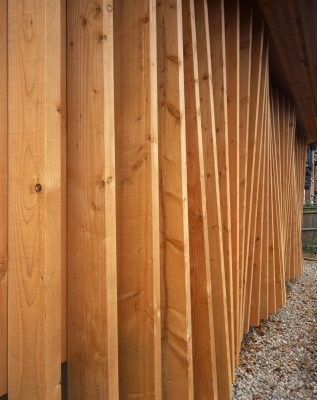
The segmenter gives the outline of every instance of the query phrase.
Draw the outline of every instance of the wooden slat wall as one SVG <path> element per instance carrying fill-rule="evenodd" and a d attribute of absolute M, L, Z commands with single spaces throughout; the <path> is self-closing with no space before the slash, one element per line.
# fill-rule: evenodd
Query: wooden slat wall
<path fill-rule="evenodd" d="M 9 72 L 8 87 L 9 197 L 9 234 L 8 347 L 8 395 L 10 399 L 59 399 L 61 395 L 61 304 L 62 224 L 61 163 L 63 127 L 62 118 L 62 103 L 62 54 L 62 26 L 65 14 L 62 1 L 36 0 L 25 2 L 10 0 L 8 4 L 8 68 Z"/>
<path fill-rule="evenodd" d="M 8 25 L 7 12 L 7 1 L 5 0 L 0 3 L 0 94 L 0 184 L 2 189 L 0 193 L 0 396 L 4 395 L 7 391 L 7 320 L 8 316 L 7 309 L 7 280 L 8 258 L 8 238 L 7 234 L 8 226 L 8 176 L 8 154 L 7 131 L 8 126 L 7 115 L 7 82 L 8 78 L 7 61 L 7 29 Z"/>
<path fill-rule="evenodd" d="M 211 66 L 210 39 L 210 28 L 208 16 L 208 5 L 207 0 L 195 0 L 195 8 L 197 43 L 200 102 L 204 164 L 205 170 L 203 175 L 206 195 L 206 220 L 210 253 L 211 287 L 211 295 L 214 313 L 215 347 L 217 371 L 222 371 L 222 373 L 217 375 L 217 379 L 218 393 L 221 393 L 224 398 L 230 398 L 231 389 L 230 385 L 231 377 L 231 368 L 229 348 L 228 323 L 225 282 L 224 257 L 222 235 L 222 224 L 220 202 L 218 164 L 216 135 L 213 90 L 213 76 Z"/>
<path fill-rule="evenodd" d="M 186 145 L 187 149 L 187 167 L 188 203 L 189 235 L 190 249 L 191 279 L 193 354 L 194 393 L 196 399 L 213 399 L 218 397 L 217 391 L 216 359 L 212 299 L 210 295 L 212 283 L 210 253 L 211 249 L 208 238 L 208 226 L 206 217 L 207 209 L 205 180 L 204 144 L 202 133 L 202 120 L 200 110 L 200 97 L 196 27 L 194 0 L 183 1 L 184 62 L 185 84 Z M 206 371 L 202 375 L 201 371 Z"/>
<path fill-rule="evenodd" d="M 246 204 L 246 212 L 245 231 L 246 229 L 245 248 L 242 284 L 242 308 L 241 323 L 242 331 L 245 332 L 248 327 L 248 308 L 250 300 L 252 273 L 252 262 L 250 254 L 253 249 L 251 244 L 252 236 L 252 232 L 254 225 L 254 217 L 257 206 L 257 194 L 255 182 L 257 176 L 254 172 L 259 170 L 256 167 L 256 155 L 259 154 L 261 131 L 262 126 L 258 123 L 259 117 L 259 110 L 263 103 L 260 104 L 261 84 L 261 78 L 265 74 L 261 74 L 262 64 L 263 39 L 264 29 L 262 21 L 256 17 L 253 22 L 251 60 L 250 104 L 248 134 L 248 149 L 247 168 L 246 183 L 247 187 Z"/>
<path fill-rule="evenodd" d="M 160 223 L 161 234 L 162 310 L 162 376 L 163 398 L 170 399 L 178 398 L 187 399 L 193 399 L 193 370 L 191 312 L 189 238 L 187 184 L 186 151 L 186 132 L 183 45 L 182 10 L 182 0 L 163 0 L 157 4 L 158 38 L 158 80 L 159 92 L 158 96 L 159 112 L 159 146 L 161 214 Z"/>
<path fill-rule="evenodd" d="M 240 13 L 238 0 L 227 0 L 225 3 L 225 44 L 227 95 L 228 144 L 228 156 L 229 174 L 227 174 L 229 179 L 229 194 L 231 218 L 231 224 L 232 278 L 232 307 L 233 321 L 231 320 L 233 334 L 231 350 L 232 367 L 234 372 L 235 361 L 237 351 L 236 347 L 238 342 L 239 311 L 239 251 L 240 233 L 239 229 L 240 217 L 239 212 L 240 204 L 240 200 L 239 196 L 231 195 L 239 192 L 240 160 L 239 162 L 240 142 L 239 128 L 240 96 L 240 29 Z"/>
<path fill-rule="evenodd" d="M 85 0 L 67 1 L 67 129 L 67 296 L 67 351 L 68 373 L 68 399 L 99 398 L 118 398 L 117 301 L 116 279 L 117 275 L 115 201 L 116 179 L 115 169 L 114 112 L 113 31 L 113 18 L 112 5 L 95 4 Z"/>
<path fill-rule="evenodd" d="M 249 193 L 247 182 L 248 161 L 248 146 L 249 124 L 250 102 L 251 80 L 252 35 L 253 27 L 253 10 L 247 2 L 241 2 L 240 7 L 240 46 L 239 50 L 240 54 L 239 87 L 240 88 L 239 95 L 239 185 L 238 189 L 239 205 L 239 267 L 239 312 L 236 342 L 236 361 L 237 363 L 242 339 L 242 333 L 241 321 L 243 313 L 243 300 L 244 284 L 246 248 L 246 206 Z"/>
<path fill-rule="evenodd" d="M 226 49 L 225 42 L 224 0 L 216 0 L 208 3 L 208 13 L 210 32 L 210 45 L 211 65 L 213 81 L 214 106 L 217 149 L 219 182 L 221 212 L 222 222 L 222 235 L 224 258 L 225 274 L 229 338 L 231 362 L 232 362 L 232 371 L 234 364 L 234 316 L 233 293 L 232 249 L 231 224 L 230 182 L 229 179 L 229 143 L 227 101 Z"/>
<path fill-rule="evenodd" d="M 250 222 L 249 230 L 250 230 L 248 253 L 248 257 L 246 261 L 248 264 L 248 271 L 245 304 L 244 326 L 246 330 L 250 324 L 251 299 L 255 300 L 254 296 L 258 295 L 253 292 L 254 281 L 253 280 L 259 276 L 259 271 L 254 271 L 255 267 L 261 263 L 254 259 L 256 254 L 258 260 L 261 256 L 261 247 L 260 243 L 262 230 L 261 221 L 262 205 L 259 187 L 261 172 L 261 168 L 263 156 L 264 138 L 265 121 L 264 116 L 266 100 L 267 58 L 267 46 L 264 41 L 263 44 L 260 76 L 259 97 L 259 101 L 258 114 L 255 127 L 254 126 L 255 132 L 253 157 L 253 185 L 251 185 L 252 190 L 250 194 L 251 207 Z M 252 124 L 250 124 L 250 128 L 252 129 Z"/>
<path fill-rule="evenodd" d="M 300 233 L 306 142 L 296 126 L 295 106 L 287 96 L 272 86 L 269 69 L 270 49 L 269 36 L 262 19 L 246 0 L 137 0 L 133 1 L 47 0 L 8 0 L 0 4 L 0 99 L 1 185 L 0 220 L 0 396 L 8 391 L 10 400 L 61 399 L 60 362 L 67 362 L 68 399 L 175 400 L 229 399 L 244 332 L 285 305 L 287 281 L 298 276 L 302 271 Z M 9 242 L 9 279 L 6 278 L 8 238 Z M 6 330 L 7 314 L 9 318 L 8 340 Z"/>

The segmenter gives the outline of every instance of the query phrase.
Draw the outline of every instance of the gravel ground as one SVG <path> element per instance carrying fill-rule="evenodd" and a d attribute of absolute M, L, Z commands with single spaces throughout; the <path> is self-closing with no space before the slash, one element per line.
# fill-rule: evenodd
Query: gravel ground
<path fill-rule="evenodd" d="M 236 370 L 236 380 L 233 391 L 235 400 L 303 399 L 308 400 L 317 398 L 317 265 L 317 261 L 304 261 L 304 273 L 297 279 L 289 283 L 287 291 L 287 302 L 284 308 L 280 310 L 246 336 L 241 353 L 240 365 Z"/>

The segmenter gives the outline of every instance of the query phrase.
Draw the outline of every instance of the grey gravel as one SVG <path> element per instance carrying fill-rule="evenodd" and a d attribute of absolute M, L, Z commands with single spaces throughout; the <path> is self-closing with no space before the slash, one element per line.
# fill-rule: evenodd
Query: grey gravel
<path fill-rule="evenodd" d="M 233 399 L 238 400 L 267 400 L 272 399 L 287 400 L 292 399 L 317 400 L 317 268 L 317 261 L 304 261 L 304 271 L 302 275 L 288 284 L 286 305 L 275 314 L 270 316 L 269 320 L 261 323 L 259 327 L 253 329 L 246 335 L 241 352 L 240 363 L 236 370 L 236 380 L 233 387 Z"/>

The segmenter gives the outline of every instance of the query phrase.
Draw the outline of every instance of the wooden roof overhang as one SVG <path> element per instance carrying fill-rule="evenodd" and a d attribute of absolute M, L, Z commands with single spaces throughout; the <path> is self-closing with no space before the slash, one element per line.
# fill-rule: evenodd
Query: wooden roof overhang
<path fill-rule="evenodd" d="M 309 143 L 317 142 L 317 0 L 255 0 L 262 12 L 268 28 L 271 39 L 271 44 L 270 49 L 271 53 L 270 60 L 270 65 L 273 78 L 281 88 L 293 98 L 296 106 L 298 127 L 302 134 L 306 136 Z"/>

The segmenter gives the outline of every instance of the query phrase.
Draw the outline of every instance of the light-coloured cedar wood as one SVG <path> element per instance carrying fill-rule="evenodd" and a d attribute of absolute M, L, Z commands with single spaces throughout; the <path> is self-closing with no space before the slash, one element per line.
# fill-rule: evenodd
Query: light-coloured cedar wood
<path fill-rule="evenodd" d="M 299 152 L 298 159 L 298 184 L 297 188 L 298 192 L 298 232 L 298 237 L 301 240 L 297 243 L 298 249 L 298 259 L 297 266 L 296 270 L 297 274 L 301 274 L 303 272 L 302 251 L 301 241 L 302 224 L 302 208 L 301 210 L 303 200 L 303 196 L 302 189 L 304 185 L 305 178 L 306 164 L 306 151 L 307 139 L 301 135 L 299 131 L 296 130 L 296 143 L 299 147 L 298 152 Z"/>
<path fill-rule="evenodd" d="M 263 163 L 264 154 L 263 150 L 265 146 L 265 135 L 266 123 L 265 116 L 266 106 L 267 60 L 268 49 L 266 43 L 263 50 L 262 57 L 261 78 L 259 104 L 258 121 L 256 129 L 256 135 L 254 147 L 255 156 L 253 192 L 250 194 L 251 210 L 251 218 L 249 251 L 247 260 L 249 269 L 247 283 L 247 295 L 245 299 L 245 332 L 250 324 L 250 315 L 252 299 L 256 302 L 256 298 L 254 296 L 253 285 L 258 286 L 258 282 L 260 275 L 259 271 L 254 271 L 257 267 L 261 270 L 261 218 L 262 206 L 260 198 L 261 167 Z M 255 256 L 260 257 L 260 259 L 255 263 Z M 257 228 L 259 228 L 258 237 L 257 234 Z"/>
<path fill-rule="evenodd" d="M 286 178 L 292 177 L 293 173 L 293 169 L 287 170 L 289 163 L 292 162 L 293 156 L 293 151 L 292 140 L 289 128 L 289 103 L 285 97 L 286 96 L 282 96 L 281 99 L 283 113 L 282 114 L 282 125 L 281 129 L 283 141 L 283 146 L 284 150 L 282 155 L 281 153 L 281 161 L 284 174 Z M 284 189 L 285 203 L 283 208 L 284 214 L 284 219 L 289 215 L 289 206 L 293 199 L 289 199 L 287 195 L 289 190 L 290 185 L 286 185 L 286 181 L 284 184 Z M 291 269 L 290 269 L 288 248 L 289 242 L 289 226 L 291 222 L 288 218 L 288 220 L 285 219 L 285 230 L 286 234 L 285 251 L 287 255 L 287 265 L 290 273 Z"/>
<path fill-rule="evenodd" d="M 249 325 L 254 326 L 258 326 L 260 322 L 261 279 L 262 275 L 263 259 L 263 248 L 265 243 L 264 238 L 265 233 L 264 230 L 265 225 L 264 222 L 264 215 L 265 205 L 264 201 L 265 197 L 265 184 L 270 178 L 267 172 L 268 170 L 266 162 L 267 144 L 267 127 L 268 123 L 267 114 L 268 107 L 267 98 L 268 94 L 267 87 L 267 77 L 265 80 L 263 100 L 262 133 L 261 155 L 258 161 L 258 171 L 259 175 L 258 182 L 258 192 L 257 209 L 255 221 L 255 228 L 254 232 L 255 238 L 254 243 L 253 266 L 253 274 L 251 284 L 251 295 Z M 264 56 L 263 62 L 265 66 L 265 75 L 267 75 L 267 69 L 268 65 L 266 56 Z"/>
<path fill-rule="evenodd" d="M 158 81 L 157 44 L 157 6 L 156 1 L 151 0 L 149 4 L 149 17 L 151 22 L 150 33 L 150 37 L 151 83 L 150 85 L 152 94 L 151 99 L 151 149 L 152 155 L 151 159 L 152 163 L 151 169 L 152 197 L 152 213 L 153 227 L 152 232 L 153 286 L 154 320 L 154 345 L 155 381 L 155 400 L 162 400 L 162 360 L 161 303 L 161 271 L 160 248 L 160 241 L 161 237 L 160 230 L 160 197 L 159 193 L 160 185 L 159 155 L 158 128 L 158 89 L 157 85 Z"/>
<path fill-rule="evenodd" d="M 280 94 L 278 90 L 276 90 L 273 98 L 275 110 L 274 113 L 275 120 L 276 140 L 276 159 L 278 175 L 280 178 L 282 175 L 284 170 L 284 166 L 282 162 L 282 152 L 284 151 L 283 144 L 283 132 L 282 128 L 283 118 L 283 109 L 282 104 L 280 100 Z M 285 283 L 288 279 L 288 266 L 286 261 L 287 257 L 285 253 L 286 229 L 286 223 L 284 214 L 285 210 L 285 183 L 283 179 L 278 187 L 279 188 L 280 202 L 280 213 L 281 235 L 281 248 L 283 263 L 284 279 Z"/>
<path fill-rule="evenodd" d="M 296 250 L 296 246 L 294 242 L 294 237 L 296 236 L 295 221 L 295 211 L 296 197 L 295 192 L 296 194 L 295 183 L 296 179 L 295 172 L 295 166 L 296 154 L 293 153 L 294 148 L 293 143 L 289 144 L 291 154 L 290 161 L 291 165 L 290 178 L 292 180 L 292 184 L 291 184 L 293 191 L 292 199 L 288 199 L 288 207 L 287 214 L 288 220 L 287 231 L 287 235 L 286 252 L 288 257 L 287 261 L 289 265 L 289 269 L 290 279 L 294 279 L 294 271 L 295 269 L 294 258 Z M 291 143 L 292 139 L 291 134 L 288 139 Z"/>
<path fill-rule="evenodd" d="M 158 153 L 156 54 L 156 2 L 152 1 L 114 2 L 114 67 L 116 182 L 118 300 L 119 381 L 119 399 L 129 399 L 137 395 L 145 399 L 161 399 L 160 273 L 159 222 L 159 209 L 158 186 L 159 182 Z"/>
<path fill-rule="evenodd" d="M 268 288 L 267 286 L 268 294 L 266 307 L 263 311 L 263 318 L 267 319 L 271 312 L 273 304 L 274 308 L 276 303 L 275 289 L 275 285 L 276 273 L 278 266 L 278 253 L 279 249 L 276 234 L 274 227 L 274 214 L 270 212 L 269 219 L 269 250 L 268 277 Z M 270 174 L 269 181 L 269 204 L 273 206 L 274 192 L 274 183 Z"/>
<path fill-rule="evenodd" d="M 246 196 L 246 216 L 245 227 L 246 231 L 245 242 L 244 270 L 242 286 L 242 303 L 241 328 L 244 332 L 246 328 L 245 322 L 248 317 L 246 317 L 248 310 L 246 310 L 246 306 L 247 302 L 246 297 L 248 296 L 247 289 L 247 282 L 249 281 L 251 272 L 251 267 L 248 262 L 251 232 L 251 225 L 252 203 L 251 199 L 254 189 L 254 170 L 256 150 L 258 120 L 260 91 L 262 60 L 263 41 L 264 29 L 262 21 L 258 17 L 254 17 L 253 22 L 252 42 L 251 65 L 250 102 L 249 118 L 248 141 L 247 179 L 246 184 L 249 195 Z"/>
<path fill-rule="evenodd" d="M 286 179 L 294 179 L 293 174 L 293 169 L 289 170 L 286 169 L 289 163 L 289 160 L 293 160 L 293 147 L 291 141 L 292 141 L 290 133 L 288 124 L 289 112 L 289 105 L 283 95 L 280 99 L 282 112 L 281 119 L 281 136 L 282 142 L 283 152 L 281 156 L 281 162 L 284 175 Z M 287 195 L 289 188 L 293 184 L 288 185 L 283 181 L 283 194 L 284 198 L 283 211 L 283 217 L 285 228 L 285 239 L 284 250 L 286 257 L 285 261 L 286 269 L 286 276 L 288 281 L 291 276 L 291 264 L 289 250 L 290 239 L 289 232 L 289 228 L 292 223 L 292 213 L 290 213 L 290 204 L 293 204 L 294 193 L 290 199 Z"/>
<path fill-rule="evenodd" d="M 268 279 L 269 257 L 270 224 L 272 216 L 272 204 L 270 201 L 270 192 L 271 176 L 272 172 L 271 167 L 271 130 L 269 92 L 269 82 L 267 82 L 267 96 L 266 100 L 267 104 L 266 117 L 266 147 L 265 156 L 264 179 L 263 187 L 264 195 L 263 235 L 262 244 L 262 252 L 261 271 L 260 286 L 259 290 L 260 292 L 259 315 L 258 314 L 259 319 L 267 318 L 268 302 Z"/>
<path fill-rule="evenodd" d="M 240 96 L 239 92 L 240 78 L 240 5 L 238 0 L 225 0 L 224 4 L 225 24 L 225 37 L 227 94 L 228 136 L 229 168 L 230 193 L 231 225 L 232 261 L 232 283 L 234 323 L 234 339 L 233 354 L 234 358 L 233 369 L 236 363 L 236 345 L 238 348 L 240 310 L 239 303 L 239 252 L 240 232 L 239 228 L 240 220 L 239 207 L 240 199 L 240 187 L 239 183 L 240 173 L 240 162 L 239 158 L 240 150 L 239 116 Z"/>
<path fill-rule="evenodd" d="M 13 0 L 8 3 L 8 61 L 9 77 L 8 81 L 9 165 L 9 281 L 8 311 L 10 316 L 8 330 L 8 397 L 14 400 L 57 400 L 61 398 L 61 247 L 61 183 L 62 109 L 61 88 L 62 56 L 62 37 L 63 1 L 33 0 L 26 3 L 17 0 Z"/>
<path fill-rule="evenodd" d="M 67 194 L 67 133 L 66 120 L 67 116 L 66 109 L 67 104 L 66 91 L 66 83 L 67 77 L 66 62 L 67 52 L 66 33 L 67 29 L 66 24 L 66 14 L 67 10 L 66 5 L 66 1 L 62 0 L 61 7 L 61 36 L 62 40 L 61 49 L 61 104 L 60 108 L 61 112 L 61 128 L 62 132 L 61 141 L 61 362 L 66 363 L 67 353 L 67 295 L 66 291 L 67 275 Z"/>
<path fill-rule="evenodd" d="M 272 119 L 273 112 L 271 112 L 272 103 L 270 103 L 271 139 L 271 151 L 270 158 L 271 156 L 270 169 L 270 197 L 269 201 L 271 212 L 269 222 L 270 220 L 270 239 L 269 246 L 270 250 L 269 255 L 269 267 L 271 270 L 273 265 L 275 270 L 276 283 L 279 293 L 283 293 L 283 281 L 284 279 L 282 250 L 281 245 L 281 226 L 279 223 L 279 205 L 278 203 L 279 199 L 278 194 L 279 196 L 278 184 L 276 170 L 276 165 L 278 161 L 276 155 L 275 140 L 274 136 L 276 131 L 275 123 Z M 263 318 L 267 317 L 269 310 L 267 309 L 263 316 Z M 271 272 L 270 279 L 275 279 Z"/>
<path fill-rule="evenodd" d="M 297 167 L 296 163 L 297 161 L 297 148 L 295 140 L 295 136 L 294 111 L 289 103 L 287 119 L 286 123 L 288 128 L 288 138 L 290 149 L 289 160 L 286 166 L 290 170 L 289 181 L 293 183 L 287 187 L 286 195 L 289 199 L 288 206 L 287 220 L 289 221 L 287 229 L 288 241 L 288 245 L 287 250 L 289 258 L 288 258 L 290 266 L 290 278 L 294 279 L 296 275 L 295 273 L 297 257 L 296 258 L 297 248 L 297 236 L 297 230 L 295 227 L 297 224 L 297 212 L 299 208 L 297 201 L 297 192 L 296 188 L 298 183 L 296 175 Z"/>
<path fill-rule="evenodd" d="M 276 225 L 278 231 L 277 236 L 277 249 L 279 253 L 279 257 L 281 265 L 281 269 L 284 297 L 285 299 L 285 265 L 284 240 L 284 227 L 282 215 L 283 203 L 283 191 L 281 190 L 282 180 L 281 176 L 280 165 L 281 157 L 277 156 L 280 154 L 280 138 L 279 115 L 279 107 L 277 99 L 277 90 L 273 88 L 271 90 L 271 101 L 270 108 L 271 112 L 272 134 L 272 144 L 271 155 L 272 159 L 273 183 L 273 192 L 275 192 L 275 196 L 273 196 L 276 200 L 276 213 L 277 221 L 273 223 Z"/>
<path fill-rule="evenodd" d="M 222 219 L 222 235 L 226 284 L 226 292 L 228 319 L 229 339 L 232 374 L 235 363 L 234 336 L 234 316 L 233 293 L 232 270 L 232 252 L 231 229 L 230 192 L 229 169 L 229 156 L 227 102 L 226 52 L 225 39 L 224 0 L 216 0 L 208 3 L 208 14 L 210 30 L 210 44 L 211 64 L 213 80 L 214 103 L 215 117 L 215 124 L 217 147 L 218 165 L 220 200 Z"/>
<path fill-rule="evenodd" d="M 160 175 L 160 196 L 161 206 L 160 225 L 161 233 L 162 307 L 162 361 L 163 397 L 167 399 L 194 399 L 193 384 L 192 336 L 191 317 L 190 270 L 187 185 L 185 100 L 184 83 L 183 37 L 182 20 L 182 0 L 162 0 L 157 5 L 157 35 L 158 59 L 159 149 Z"/>
<path fill-rule="evenodd" d="M 246 332 L 250 323 L 250 311 L 252 292 L 252 285 L 254 277 L 254 261 L 256 241 L 256 237 L 257 215 L 261 209 L 259 205 L 259 192 L 260 170 L 260 166 L 262 162 L 263 152 L 264 120 L 267 73 L 266 75 L 267 65 L 266 61 L 267 53 L 267 43 L 265 40 L 263 47 L 260 71 L 260 80 L 257 121 L 253 138 L 253 162 L 252 173 L 253 179 L 252 190 L 249 196 L 250 202 L 250 223 L 248 233 L 249 238 L 248 243 L 248 251 L 246 260 L 248 268 L 248 272 L 246 284 L 245 308 L 244 321 L 244 331 Z"/>
<path fill-rule="evenodd" d="M 294 121 L 293 116 L 293 110 L 291 110 L 290 121 L 289 120 L 290 131 L 293 142 L 293 157 L 294 161 L 293 161 L 294 187 L 294 195 L 295 193 L 294 200 L 293 209 L 289 210 L 293 213 L 293 226 L 295 226 L 295 232 L 293 235 L 291 234 L 292 230 L 292 226 L 289 227 L 290 236 L 292 242 L 289 248 L 290 254 L 290 261 L 292 264 L 291 268 L 293 280 L 296 276 L 297 253 L 299 249 L 297 247 L 298 234 L 297 225 L 298 217 L 297 213 L 300 208 L 298 202 L 298 192 L 297 188 L 299 183 L 298 180 L 297 171 L 300 169 L 297 163 L 298 161 L 298 150 L 299 146 L 296 142 Z"/>
<path fill-rule="evenodd" d="M 135 397 L 158 399 L 231 398 L 231 384 L 243 333 L 285 303 L 285 282 L 301 273 L 301 217 L 306 143 L 293 105 L 286 95 L 270 86 L 267 51 L 262 19 L 248 0 L 138 0 L 134 2 L 75 0 L 67 1 L 68 25 L 66 34 L 66 0 L 5 1 L 0 6 L 0 48 L 5 56 L 9 45 L 9 59 L 0 59 L 0 160 L 2 189 L 0 203 L 0 394 L 7 392 L 6 360 L 9 353 L 9 397 L 13 399 L 60 399 L 60 362 L 66 359 L 65 328 L 68 332 L 68 397 L 79 399 L 89 397 L 130 400 Z M 10 255 L 9 280 L 9 351 L 6 336 L 7 306 L 6 302 L 7 216 L 9 220 Z M 308 9 L 295 2 L 287 12 L 293 17 L 299 9 L 312 28 Z M 9 111 L 10 158 L 7 165 L 6 116 Z M 313 44 L 306 26 L 301 28 L 306 42 Z M 10 192 L 9 214 L 5 213 L 7 188 Z M 66 135 L 66 104 L 68 108 L 68 139 Z M 7 105 L 7 84 L 9 88 L 9 109 Z M 309 56 L 310 64 L 315 63 L 315 56 Z M 6 38 L 8 21 L 9 25 L 9 43 Z"/>
<path fill-rule="evenodd" d="M 0 61 L 0 148 L 0 183 L 2 189 L 0 195 L 0 396 L 7 394 L 7 354 L 8 350 L 7 345 L 7 320 L 8 316 L 7 311 L 8 282 L 7 278 L 8 260 L 8 203 L 7 199 L 8 193 L 7 189 L 8 185 L 8 154 L 7 131 L 8 126 L 7 115 L 8 108 L 7 105 L 7 87 L 8 83 L 7 56 L 7 0 L 0 2 L 0 52 L 1 56 Z"/>
<path fill-rule="evenodd" d="M 298 258 L 299 248 L 297 243 L 298 241 L 298 221 L 301 219 L 298 215 L 298 210 L 300 210 L 300 207 L 298 203 L 298 192 L 296 188 L 299 184 L 298 173 L 301 169 L 299 165 L 299 150 L 300 146 L 297 141 L 295 135 L 295 130 L 292 129 L 291 135 L 294 140 L 293 145 L 293 168 L 292 168 L 294 176 L 292 183 L 292 185 L 294 188 L 293 200 L 293 204 L 291 213 L 293 214 L 292 217 L 293 226 L 289 226 L 289 231 L 294 233 L 290 235 L 291 246 L 292 246 L 289 250 L 290 254 L 291 274 L 291 279 L 295 279 L 297 270 Z"/>
<path fill-rule="evenodd" d="M 302 210 L 303 194 L 302 189 L 304 186 L 306 167 L 306 153 L 307 139 L 301 135 L 299 131 L 295 128 L 296 142 L 296 146 L 298 146 L 297 175 L 297 216 L 298 220 L 297 225 L 298 225 L 297 230 L 297 245 L 298 249 L 297 253 L 297 257 L 296 274 L 300 274 L 303 272 L 302 249 L 301 243 L 302 221 Z"/>
<path fill-rule="evenodd" d="M 285 187 L 285 197 L 286 201 L 285 214 L 285 221 L 287 221 L 286 228 L 286 235 L 285 252 L 287 255 L 287 263 L 288 267 L 289 279 L 293 279 L 294 262 L 293 264 L 294 246 L 293 239 L 296 233 L 291 231 L 295 224 L 294 218 L 295 216 L 294 211 L 295 202 L 296 204 L 295 173 L 294 164 L 295 164 L 294 143 L 295 139 L 293 133 L 291 117 L 290 103 L 286 98 L 285 101 L 284 121 L 285 129 L 285 140 L 286 144 L 285 147 L 287 150 L 287 155 L 285 155 L 285 159 L 284 170 L 289 166 L 289 169 L 285 174 L 288 179 L 292 181 L 291 184 Z M 289 195 L 292 186 L 292 194 L 290 198 Z"/>
<path fill-rule="evenodd" d="M 289 177 L 288 171 L 286 171 L 286 161 L 288 157 L 287 153 L 289 152 L 290 148 L 288 140 L 288 132 L 286 129 L 286 104 L 284 95 L 281 93 L 279 93 L 279 97 L 280 107 L 279 106 L 280 114 L 280 130 L 281 150 L 280 157 L 279 161 L 281 165 L 282 175 Z M 282 184 L 283 202 L 282 213 L 284 229 L 284 241 L 285 267 L 286 277 L 289 281 L 290 273 L 289 254 L 287 253 L 288 239 L 288 225 L 289 221 L 285 219 L 288 214 L 288 207 L 290 200 L 286 196 L 287 189 L 286 182 L 283 181 Z"/>
<path fill-rule="evenodd" d="M 202 131 L 202 140 L 204 159 L 205 172 L 204 179 L 205 183 L 208 229 L 208 234 L 210 253 L 210 260 L 212 291 L 212 299 L 214 319 L 216 360 L 217 366 L 217 377 L 218 395 L 225 399 L 231 399 L 231 369 L 228 324 L 225 280 L 223 246 L 222 245 L 222 226 L 220 202 L 217 148 L 214 109 L 213 86 L 213 77 L 211 67 L 210 42 L 210 31 L 208 15 L 208 7 L 207 0 L 195 0 L 195 8 L 197 43 L 198 64 L 200 99 L 200 104 Z"/>
<path fill-rule="evenodd" d="M 290 140 L 292 140 L 292 159 L 290 162 L 292 170 L 293 180 L 293 194 L 294 192 L 293 200 L 293 204 L 289 204 L 289 213 L 292 218 L 292 224 L 293 225 L 289 224 L 288 232 L 290 240 L 290 243 L 288 248 L 290 260 L 291 268 L 291 279 L 294 279 L 296 277 L 296 273 L 297 251 L 298 253 L 297 244 L 297 212 L 299 208 L 297 201 L 297 190 L 296 190 L 298 182 L 297 179 L 297 172 L 298 168 L 297 164 L 298 156 L 298 147 L 296 146 L 295 129 L 293 125 L 293 110 L 290 110 L 290 114 L 288 123 L 290 131 Z M 294 230 L 293 236 L 292 234 L 292 225 Z"/>
<path fill-rule="evenodd" d="M 285 200 L 284 183 L 286 182 L 280 180 L 280 177 L 283 171 L 282 168 L 281 156 L 282 146 L 281 137 L 282 133 L 280 125 L 281 113 L 281 108 L 278 95 L 278 92 L 276 92 L 275 99 L 273 97 L 273 101 L 276 101 L 275 107 L 275 123 L 274 121 L 275 129 L 275 158 L 276 170 L 277 194 L 279 198 L 279 213 L 280 235 L 280 249 L 282 262 L 284 287 L 286 282 L 287 264 L 286 260 L 287 256 L 285 253 L 285 230 L 286 222 L 284 218 Z"/>
<path fill-rule="evenodd" d="M 68 399 L 85 399 L 89 397 L 118 399 L 117 358 L 117 314 L 116 265 L 115 174 L 114 110 L 113 89 L 114 84 L 113 67 L 113 14 L 102 1 L 95 4 L 85 0 L 76 1 L 70 0 L 67 4 L 67 112 L 68 117 L 67 136 L 67 343 Z"/>
<path fill-rule="evenodd" d="M 272 140 L 271 153 L 271 166 L 272 170 L 271 183 L 272 203 L 270 203 L 272 208 L 272 216 L 273 220 L 272 222 L 273 230 L 272 235 L 275 237 L 270 246 L 274 246 L 274 260 L 270 258 L 269 266 L 276 264 L 276 270 L 279 274 L 281 280 L 279 285 L 281 289 L 281 302 L 280 307 L 285 301 L 285 260 L 282 242 L 283 242 L 283 225 L 281 217 L 282 207 L 282 195 L 283 193 L 280 189 L 281 182 L 279 173 L 280 159 L 278 156 L 279 130 L 279 125 L 278 110 L 276 102 L 275 89 L 271 95 L 270 104 L 271 136 Z"/>
<path fill-rule="evenodd" d="M 276 158 L 275 151 L 273 151 L 273 145 L 271 148 L 271 153 L 269 154 L 270 160 L 269 193 L 269 197 L 268 201 L 271 209 L 269 216 L 269 235 L 268 244 L 269 248 L 268 259 L 268 285 L 267 289 L 268 293 L 267 302 L 265 309 L 263 310 L 263 314 L 262 318 L 266 319 L 269 315 L 270 310 L 269 309 L 272 281 L 276 278 L 272 272 L 278 268 L 278 264 L 282 262 L 281 240 L 279 235 L 276 231 L 276 223 L 275 218 L 277 218 L 277 209 L 275 206 L 274 201 L 276 193 L 276 186 L 274 178 L 274 166 L 278 160 Z M 272 113 L 270 107 L 271 121 L 271 132 L 272 144 L 273 142 L 273 128 Z"/>
<path fill-rule="evenodd" d="M 298 173 L 299 175 L 298 182 L 299 180 L 298 191 L 298 203 L 302 208 L 303 195 L 301 190 L 304 185 L 305 178 L 306 164 L 306 153 L 307 139 L 302 136 L 299 131 L 296 131 L 297 140 L 300 146 L 298 163 L 300 169 Z M 303 263 L 302 258 L 303 252 L 301 244 L 301 240 L 298 244 L 299 248 L 298 255 L 297 271 L 299 275 L 303 272 Z M 301 239 L 302 225 L 302 212 L 301 208 L 298 212 L 299 216 L 298 226 L 298 235 Z"/>
<path fill-rule="evenodd" d="M 247 178 L 248 141 L 249 114 L 250 106 L 250 85 L 251 63 L 252 37 L 252 25 L 253 21 L 252 14 L 252 7 L 246 2 L 241 2 L 240 7 L 240 46 L 239 95 L 239 184 L 239 274 L 239 334 L 237 338 L 236 349 L 236 359 L 238 360 L 242 339 L 243 331 L 241 328 L 241 323 L 243 307 L 243 303 L 242 299 L 243 295 L 243 284 L 245 272 L 245 260 L 246 220 L 246 199 L 248 195 Z"/>
<path fill-rule="evenodd" d="M 213 314 L 211 292 L 210 248 L 209 250 L 206 202 L 206 194 L 204 178 L 205 174 L 200 107 L 198 69 L 194 0 L 183 0 L 184 60 L 185 94 L 186 139 L 187 157 L 187 176 L 188 198 L 189 232 L 191 276 L 192 333 L 193 337 L 193 362 L 194 384 L 194 396 L 198 399 L 218 399 Z"/>

